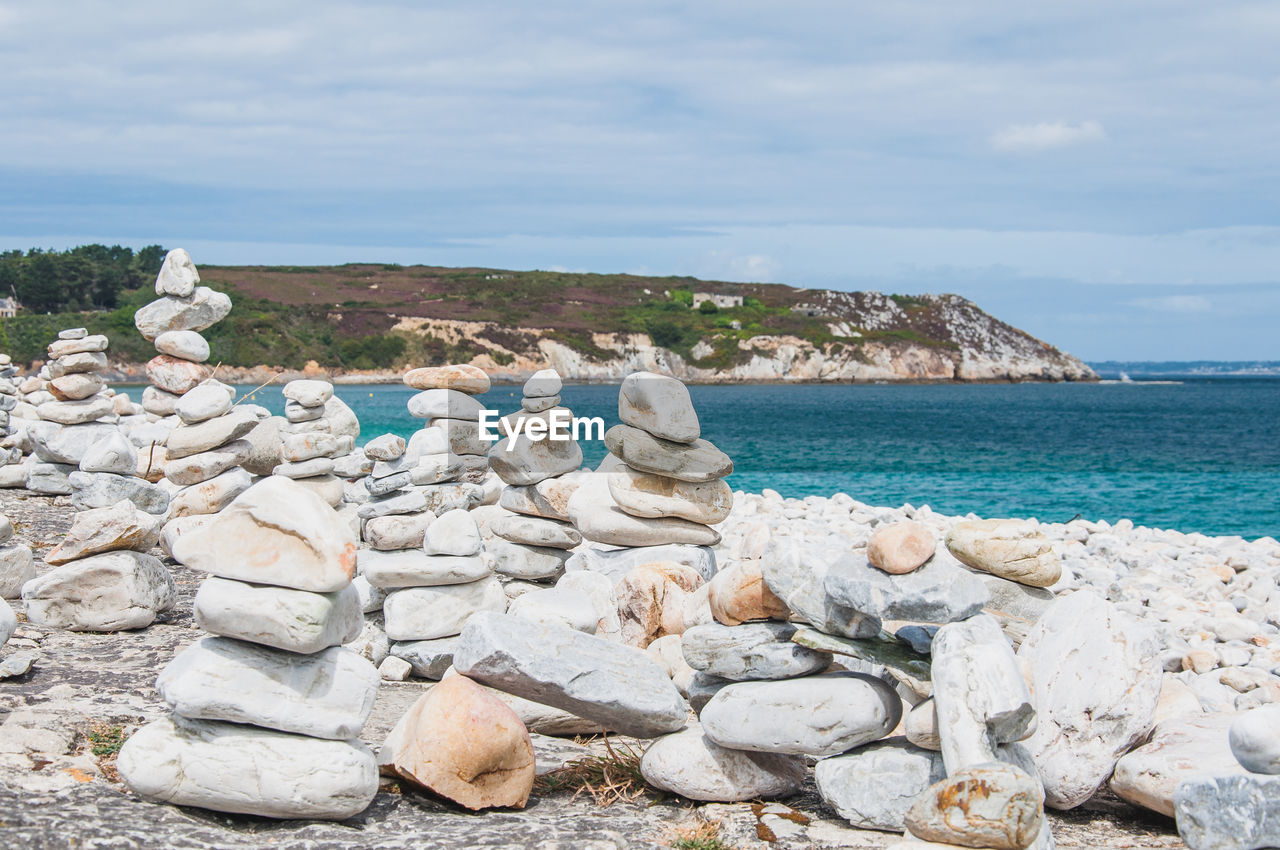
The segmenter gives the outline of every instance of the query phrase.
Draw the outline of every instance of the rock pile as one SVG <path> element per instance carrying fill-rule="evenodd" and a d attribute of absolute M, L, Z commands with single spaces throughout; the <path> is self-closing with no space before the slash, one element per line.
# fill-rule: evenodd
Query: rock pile
<path fill-rule="evenodd" d="M 154 286 L 158 299 L 139 309 L 135 314 L 135 326 L 146 339 L 153 342 L 158 353 L 145 367 L 151 384 L 143 393 L 142 406 L 147 413 L 158 418 L 173 416 L 181 397 L 211 377 L 213 371 L 205 364 L 210 356 L 210 346 L 199 333 L 223 319 L 231 310 L 231 301 L 227 295 L 199 285 L 199 274 L 188 253 L 179 247 L 166 255 Z"/>
<path fill-rule="evenodd" d="M 496 560 L 495 570 L 506 577 L 534 584 L 524 586 L 525 591 L 556 580 L 562 575 L 571 550 L 582 542 L 582 537 L 569 520 L 566 502 L 582 478 L 576 474 L 582 462 L 582 450 L 576 441 L 532 440 L 523 434 L 524 420 L 533 419 L 549 422 L 554 411 L 567 418 L 571 413 L 559 405 L 562 382 L 556 371 L 548 369 L 534 374 L 523 386 L 522 411 L 503 417 L 503 428 L 511 433 L 495 444 L 490 454 L 490 464 L 504 485 L 498 504 L 506 510 L 489 522 L 490 550 Z"/>
<path fill-rule="evenodd" d="M 19 402 L 19 390 L 13 379 L 17 373 L 8 354 L 0 354 L 0 487 L 10 487 L 25 485 L 25 475 L 17 466 L 21 462 L 22 454 L 18 439 L 13 436 L 13 430 L 10 419 L 16 415 Z"/>
<path fill-rule="evenodd" d="M 193 604 L 197 624 L 211 634 L 184 650 L 160 674 L 156 687 L 175 713 L 138 730 L 121 749 L 116 766 L 137 795 L 152 800 L 269 817 L 343 819 L 361 812 L 375 796 L 378 781 L 375 757 L 357 738 L 372 709 L 379 680 L 377 670 L 364 658 L 340 645 L 358 635 L 363 623 L 358 596 L 351 584 L 356 556 L 355 536 L 320 495 L 288 478 L 270 475 L 245 492 L 214 519 L 178 538 L 174 548 L 177 561 L 208 574 Z"/>
<path fill-rule="evenodd" d="M 286 399 L 285 416 L 287 423 L 282 429 L 281 462 L 272 473 L 292 479 L 316 493 L 331 507 L 337 508 L 343 500 L 344 490 L 342 481 L 335 473 L 335 460 L 350 454 L 354 447 L 354 438 L 349 434 L 334 433 L 327 406 L 334 396 L 332 383 L 320 380 L 294 380 L 285 385 L 283 393 Z"/>
<path fill-rule="evenodd" d="M 258 425 L 260 410 L 250 406 L 234 405 L 235 388 L 208 377 L 178 397 L 173 410 L 178 422 L 165 438 L 163 470 L 165 481 L 174 490 L 169 515 L 170 522 L 179 523 L 188 518 L 207 516 L 221 511 L 250 486 L 253 477 L 242 467 L 253 453 L 253 446 L 246 437 Z"/>

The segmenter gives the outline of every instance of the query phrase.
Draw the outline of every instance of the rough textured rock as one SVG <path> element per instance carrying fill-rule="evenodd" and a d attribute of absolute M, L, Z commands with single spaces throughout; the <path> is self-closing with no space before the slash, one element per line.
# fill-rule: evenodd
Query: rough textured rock
<path fill-rule="evenodd" d="M 418 699 L 391 732 L 380 751 L 379 762 L 386 769 L 472 810 L 496 807 L 525 807 L 535 779 L 534 755 L 529 733 L 514 711 L 479 685 L 464 676 L 450 676 Z"/>
<path fill-rule="evenodd" d="M 1047 587 L 1056 583 L 1061 576 L 1061 562 L 1047 537 L 1030 523 L 1017 520 L 990 519 L 957 522 L 946 535 L 946 546 L 957 559 L 968 566 L 1029 586 Z"/>
<path fill-rule="evenodd" d="M 1040 834 L 1044 819 L 1043 796 L 1037 782 L 1020 769 L 1007 764 L 985 764 L 954 772 L 921 795 L 906 813 L 905 824 L 912 835 L 930 841 L 999 850 L 1022 850 L 1033 844 Z"/>
<path fill-rule="evenodd" d="M 754 620 L 771 619 L 786 620 L 790 615 L 790 611 L 769 588 L 763 579 L 761 563 L 757 560 L 736 562 L 718 572 L 709 584 L 709 603 L 712 615 L 720 623 L 731 626 Z"/>
<path fill-rule="evenodd" d="M 700 437 L 700 424 L 688 391 L 684 384 L 674 378 L 650 372 L 638 372 L 627 376 L 620 385 L 618 401 L 618 416 L 623 423 L 643 430 L 656 437 L 681 443 L 689 443 Z"/>
<path fill-rule="evenodd" d="M 170 503 L 170 496 L 165 490 L 132 475 L 120 475 L 109 473 L 85 473 L 77 470 L 68 474 L 68 480 L 73 489 L 72 503 L 79 510 L 88 510 L 112 506 L 127 499 L 140 509 L 157 516 L 166 512 Z"/>
<path fill-rule="evenodd" d="M 565 566 L 568 572 L 583 570 L 601 573 L 616 582 L 637 566 L 654 562 L 672 562 L 690 567 L 695 570 L 707 581 L 711 580 L 717 572 L 715 551 L 709 547 L 672 544 L 649 547 L 607 550 L 582 547 L 570 557 Z"/>
<path fill-rule="evenodd" d="M 160 518 L 139 509 L 129 500 L 122 500 L 111 506 L 78 512 L 65 538 L 44 557 L 45 562 L 55 566 L 93 555 L 118 550 L 133 550 L 144 552 L 158 544 L 160 533 Z"/>
<path fill-rule="evenodd" d="M 620 627 L 620 639 L 628 645 L 644 649 L 655 639 L 671 634 L 682 634 L 685 630 L 684 606 L 688 594 L 702 584 L 701 576 L 691 568 L 673 563 L 655 562 L 637 567 L 622 578 L 614 588 Z"/>
<path fill-rule="evenodd" d="M 431 556 L 418 549 L 387 551 L 364 549 L 358 554 L 358 569 L 373 586 L 386 589 L 410 587 L 428 587 L 463 584 L 480 581 L 492 573 L 492 561 L 488 556 L 479 554 L 462 556 L 446 555 Z"/>
<path fill-rule="evenodd" d="M 493 470 L 506 484 L 518 486 L 534 485 L 548 478 L 556 477 L 576 470 L 582 465 L 582 451 L 577 442 L 572 440 L 532 439 L 522 434 L 501 439 L 489 452 L 489 461 Z"/>
<path fill-rule="evenodd" d="M 789 796 L 798 791 L 805 778 L 805 764 L 802 756 L 747 752 L 724 748 L 707 739 L 698 727 L 662 737 L 649 746 L 641 760 L 641 771 L 646 782 L 659 789 L 693 800 L 725 802 Z"/>
<path fill-rule="evenodd" d="M 230 723 L 184 720 L 176 717 L 154 721 L 133 734 L 120 750 L 116 767 L 133 792 L 148 800 L 230 812 L 278 818 L 346 819 L 363 811 L 375 797 L 378 785 L 377 765 L 372 752 L 360 742 L 322 740 Z"/>
<path fill-rule="evenodd" d="M 979 613 L 990 597 L 979 577 L 954 564 L 935 557 L 918 569 L 902 575 L 890 575 L 870 565 L 865 556 L 855 552 L 839 557 L 831 566 L 824 580 L 824 588 L 836 601 L 864 614 L 883 619 L 896 619 L 920 622 L 943 623 L 964 619 Z"/>
<path fill-rule="evenodd" d="M 482 683 L 534 701 L 566 710 L 626 734 L 644 738 L 675 731 L 686 725 L 688 706 L 661 668 L 639 650 L 567 628 L 537 624 L 501 614 L 486 612 L 474 615 L 464 627 L 453 657 L 456 670 Z"/>
<path fill-rule="evenodd" d="M 781 681 L 740 682 L 723 687 L 700 712 L 700 721 L 707 739 L 730 749 L 823 757 L 836 755 L 884 737 L 896 727 L 901 716 L 901 698 L 882 680 L 856 673 L 835 673 Z"/>
<path fill-rule="evenodd" d="M 882 621 L 874 616 L 860 612 L 839 601 L 828 592 L 825 582 L 834 556 L 829 547 L 776 534 L 767 542 L 761 563 L 762 576 L 766 585 L 794 614 L 824 633 L 850 638 L 866 638 L 879 635 Z"/>
<path fill-rule="evenodd" d="M 169 295 L 163 296 L 135 312 L 135 325 L 141 334 L 149 341 L 168 331 L 201 331 L 222 320 L 231 310 L 231 301 L 227 295 L 202 286 L 196 286 L 189 298 L 180 298 Z"/>
<path fill-rule="evenodd" d="M 819 760 L 814 771 L 817 788 L 824 801 L 855 827 L 891 831 L 904 831 L 906 813 L 918 797 L 945 778 L 946 772 L 940 755 L 913 747 L 901 738 L 894 738 L 864 746 L 844 755 Z"/>
<path fill-rule="evenodd" d="M 387 596 L 384 604 L 385 630 L 391 640 L 421 640 L 452 636 L 460 633 L 468 619 L 481 611 L 498 612 L 506 611 L 507 598 L 500 583 L 492 577 L 468 583 L 431 587 L 410 587 L 392 591 Z"/>
<path fill-rule="evenodd" d="M 334 511 L 317 496 L 290 480 L 271 476 L 249 488 L 211 522 L 179 537 L 174 545 L 174 558 L 189 567 L 227 578 L 323 593 L 343 589 L 355 575 L 356 541 L 349 525 L 335 521 Z"/>
<path fill-rule="evenodd" d="M 1181 781 L 1217 776 L 1226 776 L 1245 772 L 1233 756 L 1228 741 L 1228 731 L 1237 714 L 1216 714 L 1170 720 L 1157 726 L 1150 741 L 1119 759 L 1108 785 L 1115 794 L 1125 800 L 1169 817 L 1175 817 L 1174 794 Z"/>
<path fill-rule="evenodd" d="M 729 515 L 733 504 L 733 491 L 722 479 L 694 484 L 665 476 L 642 472 L 625 466 L 608 474 L 609 491 L 619 508 L 633 516 L 648 518 L 674 517 L 709 525 L 721 522 Z"/>
<path fill-rule="evenodd" d="M 346 740 L 357 737 L 371 712 L 379 681 L 378 671 L 369 661 L 344 647 L 332 647 L 308 656 L 223 637 L 205 637 L 180 653 L 161 672 L 155 685 L 161 696 L 184 718 L 235 722 L 327 739 Z"/>
<path fill-rule="evenodd" d="M 1111 773 L 1117 760 L 1150 731 L 1161 687 L 1161 673 L 1155 657 L 1160 645 L 1152 629 L 1127 618 L 1093 591 L 1079 591 L 1055 602 L 1035 625 L 1017 653 L 1029 673 L 1037 717 L 1037 730 L 1025 743 L 1034 756 L 1045 790 L 1046 805 L 1069 810 L 1090 798 Z"/>
<path fill-rule="evenodd" d="M 1175 807 L 1178 832 L 1191 850 L 1258 850 L 1280 846 L 1280 776 L 1251 774 L 1244 775 L 1195 779 L 1181 783 L 1175 793 Z"/>
<path fill-rule="evenodd" d="M 151 624 L 159 614 L 174 607 L 175 585 L 166 567 L 155 557 L 138 552 L 125 551 L 96 555 L 59 567 L 25 583 L 22 592 L 28 618 L 33 623 L 76 631 L 112 631 L 143 628 Z"/>
<path fill-rule="evenodd" d="M 474 395 L 488 392 L 490 388 L 490 380 L 487 374 L 477 367 L 462 364 L 434 367 L 424 367 L 411 370 L 405 373 L 402 380 L 405 385 L 418 390 L 441 389 L 450 389 Z"/>
<path fill-rule="evenodd" d="M 569 514 L 576 528 L 588 540 L 606 545 L 643 547 L 667 544 L 686 544 L 698 546 L 713 546 L 720 541 L 720 534 L 708 526 L 673 517 L 652 519 L 637 517 L 627 513 L 617 506 L 609 492 L 607 477 L 597 476 L 576 490 L 569 501 Z"/>

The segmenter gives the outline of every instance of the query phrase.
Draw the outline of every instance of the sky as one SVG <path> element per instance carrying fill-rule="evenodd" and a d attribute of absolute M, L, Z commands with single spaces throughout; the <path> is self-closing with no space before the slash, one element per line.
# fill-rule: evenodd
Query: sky
<path fill-rule="evenodd" d="M 904 293 L 957 292 L 999 317 L 1086 359 L 1280 359 L 1280 5 L 1273 2 L 910 2 L 699 0 L 695 2 L 274 2 L 0 2 L 0 248 L 63 247 L 96 242 L 188 248 L 198 264 L 315 264 L 367 261 L 656 274 Z"/>

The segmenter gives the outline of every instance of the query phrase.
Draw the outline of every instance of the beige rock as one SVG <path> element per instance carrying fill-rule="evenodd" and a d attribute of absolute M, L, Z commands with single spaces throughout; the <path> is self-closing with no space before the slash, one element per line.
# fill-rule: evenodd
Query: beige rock
<path fill-rule="evenodd" d="M 722 480 L 694 483 L 624 467 L 608 475 L 610 493 L 623 511 L 634 516 L 649 518 L 674 517 L 709 525 L 721 522 L 728 517 L 733 505 L 733 490 Z"/>
<path fill-rule="evenodd" d="M 106 384 L 100 376 L 90 373 L 77 373 L 63 376 L 50 381 L 47 389 L 59 400 L 78 400 L 87 398 L 94 395 L 103 389 Z"/>
<path fill-rule="evenodd" d="M 403 380 L 404 384 L 418 390 L 437 389 L 450 389 L 469 394 L 482 394 L 490 390 L 490 380 L 486 373 L 474 366 L 463 364 L 435 367 L 425 367 L 411 370 L 405 373 Z"/>
<path fill-rule="evenodd" d="M 719 571 L 709 583 L 709 601 L 711 613 L 715 620 L 723 624 L 733 626 L 750 620 L 773 619 L 786 620 L 790 615 L 789 609 L 768 587 L 763 580 L 760 560 L 736 562 Z"/>
<path fill-rule="evenodd" d="M 390 733 L 381 750 L 379 760 L 384 771 L 416 783 L 471 810 L 500 807 L 523 808 L 533 787 L 535 764 L 531 740 L 527 729 L 512 709 L 475 682 L 462 675 L 452 675 L 440 682 L 418 699 Z"/>
<path fill-rule="evenodd" d="M 673 517 L 651 519 L 632 516 L 618 507 L 610 493 L 606 476 L 595 475 L 575 491 L 569 502 L 569 514 L 575 526 L 585 539 L 604 544 L 620 546 L 649 546 L 675 543 L 710 546 L 716 545 L 720 539 L 720 534 L 708 526 Z"/>
<path fill-rule="evenodd" d="M 164 446 L 154 444 L 138 449 L 138 463 L 136 473 L 137 477 L 141 477 L 151 483 L 156 483 L 165 477 L 164 470 L 167 459 L 167 451 Z"/>
<path fill-rule="evenodd" d="M 151 383 L 160 389 L 174 394 L 181 395 L 189 391 L 211 376 L 212 370 L 206 365 L 174 357 L 170 355 L 159 354 L 146 364 L 146 372 Z"/>
<path fill-rule="evenodd" d="M 952 526 L 946 537 L 946 546 L 955 557 L 969 567 L 1029 586 L 1048 587 L 1056 583 L 1061 576 L 1061 563 L 1047 537 L 1030 523 L 1018 520 L 990 519 L 959 522 Z"/>
<path fill-rule="evenodd" d="M 236 407 L 226 414 L 192 425 L 184 424 L 174 428 L 166 441 L 166 447 L 169 458 L 174 459 L 208 451 L 245 436 L 258 425 L 257 415 L 250 409 Z"/>
<path fill-rule="evenodd" d="M 178 485 L 187 486 L 207 481 L 247 461 L 252 452 L 252 444 L 244 439 L 238 439 L 211 450 L 171 460 L 166 460 L 163 471 L 164 477 Z"/>
<path fill-rule="evenodd" d="M 933 699 L 929 698 L 915 705 L 906 715 L 903 722 L 903 731 L 909 742 L 922 749 L 941 753 L 942 747 L 938 729 L 938 719 Z"/>
<path fill-rule="evenodd" d="M 171 518 L 217 513 L 225 508 L 237 497 L 249 488 L 252 482 L 251 475 L 241 468 L 234 467 L 208 480 L 184 488 L 171 498 L 169 512 Z"/>
<path fill-rule="evenodd" d="M 139 510 L 129 500 L 123 500 L 112 506 L 79 512 L 73 517 L 72 525 L 63 541 L 44 557 L 45 562 L 56 566 L 93 555 L 116 550 L 133 550 L 145 552 L 158 543 L 160 532 L 160 518 Z"/>
<path fill-rule="evenodd" d="M 1247 773 L 1232 754 L 1228 736 L 1231 725 L 1239 715 L 1230 713 L 1177 718 L 1160 725 L 1154 731 L 1150 742 L 1121 757 L 1117 763 L 1109 784 L 1112 791 L 1124 800 L 1170 817 L 1175 817 L 1174 794 L 1179 783 L 1185 780 Z"/>
<path fill-rule="evenodd" d="M 290 479 L 272 476 L 259 482 L 240 495 L 215 520 L 178 537 L 173 546 L 175 559 L 189 567 L 232 579 L 326 593 L 345 587 L 355 574 L 357 544 L 349 526 L 339 521 L 335 512 L 317 496 Z"/>
<path fill-rule="evenodd" d="M 923 565 L 934 555 L 936 544 L 933 534 L 926 525 L 914 521 L 902 521 L 878 528 L 872 535 L 867 546 L 867 560 L 874 566 L 890 574 L 904 574 L 912 571 Z"/>
<path fill-rule="evenodd" d="M 998 850 L 1021 850 L 1030 846 L 1039 836 L 1044 819 L 1043 795 L 1037 781 L 1018 768 L 1002 763 L 989 763 L 961 770 L 929 788 L 908 810 L 905 821 L 911 834 L 924 840 Z"/>
<path fill-rule="evenodd" d="M 364 539 L 371 548 L 383 551 L 392 551 L 419 548 L 423 545 L 425 530 L 436 517 L 429 510 L 414 514 L 377 517 L 367 520 L 364 526 Z"/>
<path fill-rule="evenodd" d="M 657 638 L 667 635 L 683 633 L 686 626 L 684 612 L 685 596 L 703 583 L 701 575 L 689 567 L 672 562 L 655 562 L 637 567 L 626 574 L 614 588 L 621 624 L 621 642 L 643 649 Z"/>

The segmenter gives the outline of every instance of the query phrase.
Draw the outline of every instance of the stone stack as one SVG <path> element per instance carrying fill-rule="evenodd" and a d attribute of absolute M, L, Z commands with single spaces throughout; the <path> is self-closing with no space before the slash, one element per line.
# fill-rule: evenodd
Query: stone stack
<path fill-rule="evenodd" d="M 166 255 L 155 283 L 155 291 L 159 298 L 138 310 L 135 315 L 135 326 L 146 339 L 153 342 L 158 353 L 146 366 L 151 385 L 143 392 L 142 405 L 147 414 L 158 419 L 172 416 L 181 397 L 212 376 L 206 362 L 211 354 L 208 343 L 199 333 L 221 320 L 231 311 L 231 301 L 227 295 L 199 285 L 199 274 L 188 253 L 179 247 Z"/>
<path fill-rule="evenodd" d="M 487 478 L 489 443 L 479 435 L 479 419 L 483 405 L 474 397 L 490 391 L 490 380 L 482 370 L 470 365 L 456 364 L 438 367 L 425 367 L 411 370 L 402 378 L 406 385 L 420 391 L 408 401 L 408 410 L 413 417 L 426 420 L 426 428 L 413 436 L 423 441 L 419 449 L 411 439 L 408 452 L 409 456 L 418 456 L 417 465 L 439 470 L 440 482 L 454 481 L 477 486 Z M 479 502 L 481 490 L 455 486 L 441 492 L 448 493 L 464 490 L 469 493 L 473 508 Z M 443 446 L 435 439 L 427 439 L 426 431 L 438 430 L 443 438 Z M 432 509 L 438 511 L 443 505 L 433 504 Z M 460 465 L 460 472 L 453 472 L 455 465 Z M 431 458 L 429 465 L 422 458 Z"/>
<path fill-rule="evenodd" d="M 36 460 L 28 469 L 27 490 L 48 495 L 68 495 L 75 489 L 69 479 L 90 445 L 118 431 L 113 401 L 102 374 L 106 370 L 108 339 L 102 335 L 89 335 L 83 327 L 61 331 L 57 340 L 48 346 L 49 361 L 41 371 L 46 388 L 27 394 L 27 401 L 35 405 L 39 421 L 28 426 Z"/>
<path fill-rule="evenodd" d="M 282 427 L 281 462 L 272 473 L 292 479 L 316 493 L 332 507 L 337 508 L 343 500 L 344 490 L 342 481 L 335 473 L 335 460 L 350 454 L 354 447 L 354 439 L 348 434 L 334 434 L 327 413 L 327 404 L 335 397 L 332 384 L 324 380 L 305 379 L 290 381 L 284 388 L 286 424 Z"/>
<path fill-rule="evenodd" d="M 44 557 L 46 562 L 56 568 L 27 582 L 21 589 L 29 621 L 45 626 L 80 631 L 114 631 L 144 628 L 175 605 L 177 591 L 170 573 L 160 560 L 146 553 L 159 541 L 160 519 L 156 512 L 145 511 L 122 490 L 118 501 L 98 506 L 95 501 L 121 489 L 112 483 L 96 483 L 87 488 L 95 505 L 78 511 L 64 540 Z M 94 447 L 84 458 L 89 467 L 109 466 L 103 457 L 125 447 L 130 462 L 134 453 L 121 434 Z M 139 479 L 129 479 L 117 472 L 89 473 L 138 482 L 144 487 L 152 487 Z"/>
<path fill-rule="evenodd" d="M 17 371 L 8 354 L 0 354 L 0 488 L 24 487 L 26 480 L 26 471 L 20 466 L 23 455 L 20 445 L 21 438 L 15 434 L 11 419 L 17 416 L 20 403 L 19 386 L 14 381 Z"/>
<path fill-rule="evenodd" d="M 511 579 L 538 584 L 556 581 L 563 573 L 571 550 L 582 542 L 582 537 L 570 521 L 567 510 L 568 500 L 581 481 L 578 470 L 582 462 L 581 448 L 574 440 L 533 442 L 528 437 L 518 434 L 502 439 L 490 453 L 490 465 L 505 485 L 500 495 L 499 504 L 508 511 L 490 520 L 488 530 L 495 538 L 490 544 L 497 572 Z M 524 418 L 547 418 L 557 409 L 567 418 L 569 410 L 559 406 L 562 381 L 553 369 L 536 372 L 523 386 L 522 411 L 503 418 L 503 423 L 519 433 Z"/>
<path fill-rule="evenodd" d="M 253 407 L 234 405 L 235 388 L 210 378 L 184 392 L 175 403 L 174 412 L 179 423 L 169 431 L 165 441 L 163 471 L 167 484 L 175 489 L 168 518 L 173 521 L 214 514 L 222 510 L 250 486 L 253 477 L 242 467 L 252 454 L 253 446 L 246 437 L 259 423 L 259 410 Z"/>
<path fill-rule="evenodd" d="M 363 618 L 352 581 L 356 556 L 356 537 L 317 493 L 285 477 L 269 476 L 253 486 L 210 522 L 177 538 L 174 557 L 190 568 L 209 573 L 193 604 L 197 624 L 210 634 L 179 654 L 159 676 L 156 687 L 175 713 L 142 728 L 125 743 L 116 762 L 120 774 L 137 795 L 150 800 L 267 817 L 343 819 L 359 813 L 373 800 L 378 784 L 376 759 L 357 738 L 372 709 L 379 680 L 377 670 L 365 659 L 340 645 L 360 633 Z"/>

